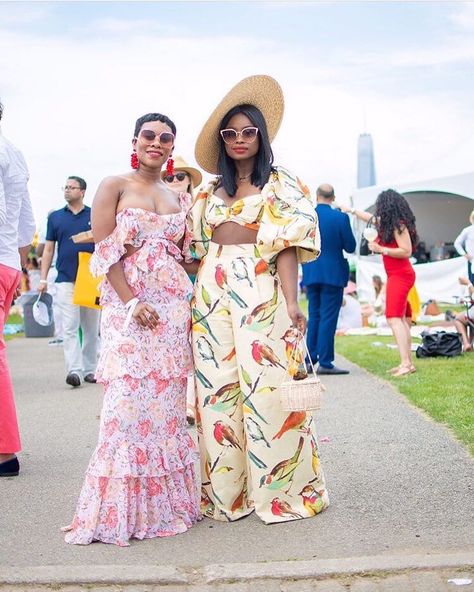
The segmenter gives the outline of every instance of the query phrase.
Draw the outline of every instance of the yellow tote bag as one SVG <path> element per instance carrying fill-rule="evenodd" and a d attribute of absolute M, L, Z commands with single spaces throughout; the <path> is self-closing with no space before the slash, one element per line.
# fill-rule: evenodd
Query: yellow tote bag
<path fill-rule="evenodd" d="M 100 296 L 100 292 L 98 287 L 103 278 L 101 277 L 96 278 L 92 276 L 89 267 L 89 265 L 92 253 L 86 252 L 78 252 L 78 270 L 75 283 L 73 297 L 73 304 L 98 309 L 102 308 L 99 303 Z"/>
<path fill-rule="evenodd" d="M 412 311 L 412 317 L 414 321 L 416 321 L 421 312 L 421 303 L 419 295 L 415 285 L 413 285 L 408 294 L 408 301 L 410 304 Z"/>

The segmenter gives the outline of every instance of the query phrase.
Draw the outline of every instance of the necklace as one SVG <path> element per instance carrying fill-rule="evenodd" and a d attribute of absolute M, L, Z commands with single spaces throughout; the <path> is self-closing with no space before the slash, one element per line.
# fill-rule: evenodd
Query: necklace
<path fill-rule="evenodd" d="M 244 176 L 240 177 L 238 177 L 239 182 L 240 181 L 243 181 L 251 177 L 252 173 L 250 173 Z"/>

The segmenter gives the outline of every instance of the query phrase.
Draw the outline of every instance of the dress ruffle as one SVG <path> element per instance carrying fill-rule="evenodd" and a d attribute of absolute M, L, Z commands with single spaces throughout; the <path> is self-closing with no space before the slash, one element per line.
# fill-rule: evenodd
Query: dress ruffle
<path fill-rule="evenodd" d="M 111 443 L 106 437 L 93 454 L 87 471 L 88 475 L 100 478 L 162 477 L 168 474 L 183 471 L 198 460 L 198 455 L 193 441 L 188 432 L 179 433 L 174 437 L 160 443 L 118 442 Z M 147 429 L 145 423 L 142 433 Z M 107 431 L 107 422 L 103 429 Z"/>
<path fill-rule="evenodd" d="M 141 539 L 170 536 L 183 533 L 199 520 L 200 516 L 196 493 L 194 465 L 190 464 L 185 467 L 159 477 L 151 476 L 135 477 L 131 476 L 115 477 L 97 476 L 87 473 L 72 524 L 64 529 L 66 543 L 87 545 L 95 540 L 120 546 L 129 546 L 129 538 Z"/>
<path fill-rule="evenodd" d="M 198 520 L 200 515 L 194 468 L 194 463 L 199 459 L 196 447 L 185 426 L 171 410 L 163 414 L 151 402 L 148 406 L 152 418 L 142 417 L 137 412 L 142 398 L 138 389 L 136 401 L 131 401 L 129 410 L 122 403 L 123 397 L 116 399 L 110 389 L 106 395 L 105 407 L 102 416 L 99 443 L 90 460 L 72 524 L 64 529 L 66 542 L 73 544 L 88 544 L 96 540 L 128 547 L 130 537 L 139 539 L 174 535 L 184 532 Z M 179 387 L 173 382 L 163 396 L 169 404 Z M 108 388 L 120 391 L 123 387 L 114 382 Z"/>
<path fill-rule="evenodd" d="M 127 209 L 117 215 L 117 224 L 112 233 L 101 241 L 95 244 L 95 249 L 90 262 L 90 270 L 92 274 L 97 277 L 104 275 L 108 272 L 111 266 L 119 261 L 126 252 L 126 244 L 136 247 L 140 247 L 143 242 L 140 231 L 140 223 L 137 217 L 131 210 Z"/>

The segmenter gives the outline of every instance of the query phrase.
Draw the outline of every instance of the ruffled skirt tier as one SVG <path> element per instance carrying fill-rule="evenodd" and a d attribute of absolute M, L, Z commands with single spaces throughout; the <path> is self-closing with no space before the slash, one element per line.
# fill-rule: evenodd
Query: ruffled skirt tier
<path fill-rule="evenodd" d="M 97 541 L 128 547 L 130 538 L 140 539 L 173 535 L 185 532 L 200 518 L 194 466 L 198 456 L 194 443 L 187 432 L 185 415 L 186 393 L 186 377 L 163 380 L 151 373 L 147 377 L 139 379 L 126 376 L 104 383 L 105 394 L 98 445 L 90 460 L 72 524 L 64 529 L 66 542 L 74 544 L 86 544 Z"/>

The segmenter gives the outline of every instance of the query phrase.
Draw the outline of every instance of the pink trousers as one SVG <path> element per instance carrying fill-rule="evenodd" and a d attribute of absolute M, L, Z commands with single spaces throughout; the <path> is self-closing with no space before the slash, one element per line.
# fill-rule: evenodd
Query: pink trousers
<path fill-rule="evenodd" d="M 6 346 L 3 334 L 4 325 L 8 317 L 9 311 L 15 292 L 20 280 L 21 273 L 13 268 L 0 264 L 0 454 L 5 454 L 14 453 L 20 451 L 21 447 L 13 393 L 13 388 L 10 374 L 7 363 L 6 354 Z"/>

